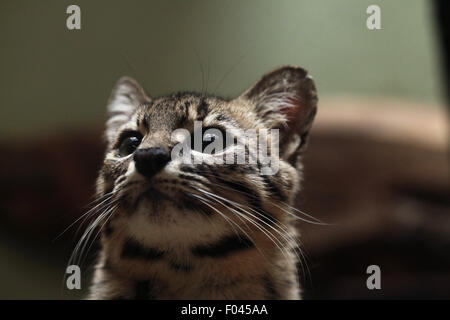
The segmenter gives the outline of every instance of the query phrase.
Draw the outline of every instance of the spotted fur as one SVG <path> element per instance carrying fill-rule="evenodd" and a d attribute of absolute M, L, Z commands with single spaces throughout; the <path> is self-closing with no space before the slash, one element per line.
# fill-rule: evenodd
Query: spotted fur
<path fill-rule="evenodd" d="M 134 80 L 126 77 L 119 80 L 108 103 L 108 119 L 105 132 L 107 147 L 104 162 L 97 181 L 97 196 L 105 200 L 101 208 L 110 211 L 97 223 L 101 229 L 101 248 L 88 299 L 300 299 L 300 291 L 297 268 L 298 258 L 297 235 L 292 223 L 294 213 L 290 207 L 299 188 L 301 177 L 300 158 L 316 111 L 317 97 L 313 81 L 302 68 L 287 66 L 270 72 L 240 96 L 231 100 L 191 93 L 180 93 L 152 100 Z M 194 120 L 202 121 L 204 127 L 218 127 L 231 132 L 241 129 L 280 129 L 280 165 L 278 173 L 271 176 L 261 174 L 261 164 L 186 164 L 172 159 L 149 179 L 138 172 L 133 154 L 121 158 L 117 152 L 121 139 L 129 132 L 137 132 L 143 137 L 136 151 L 154 148 L 170 153 L 176 142 L 171 140 L 171 132 L 179 127 L 192 131 Z"/>

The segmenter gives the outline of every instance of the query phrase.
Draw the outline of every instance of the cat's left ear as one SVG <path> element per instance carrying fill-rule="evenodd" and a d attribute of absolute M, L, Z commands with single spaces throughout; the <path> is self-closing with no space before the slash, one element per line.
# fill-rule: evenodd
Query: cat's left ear
<path fill-rule="evenodd" d="M 137 82 L 137 81 L 129 77 L 121 77 L 118 81 L 113 89 L 107 104 L 108 118 L 106 125 L 106 138 L 111 142 L 116 134 L 119 127 L 130 120 L 132 116 L 138 107 L 144 104 L 151 102 L 151 100 L 146 94 L 144 90 Z"/>
<path fill-rule="evenodd" d="M 266 127 L 272 129 L 279 129 L 280 135 L 280 154 L 284 159 L 289 160 L 305 147 L 310 129 L 317 110 L 317 104 L 318 100 L 317 93 L 313 79 L 308 75 L 306 70 L 293 66 L 285 66 L 272 71 L 265 75 L 256 83 L 241 95 L 238 99 L 243 99 L 253 107 L 257 114 L 264 122 Z"/>

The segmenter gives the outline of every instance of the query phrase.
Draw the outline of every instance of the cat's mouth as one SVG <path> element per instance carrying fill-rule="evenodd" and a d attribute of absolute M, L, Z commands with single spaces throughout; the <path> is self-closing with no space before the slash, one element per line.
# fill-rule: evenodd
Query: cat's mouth
<path fill-rule="evenodd" d="M 155 209 L 162 205 L 167 204 L 180 208 L 187 206 L 186 201 L 181 193 L 169 194 L 166 193 L 152 185 L 150 186 L 145 186 L 143 191 L 140 192 L 134 201 L 134 206 L 136 207 L 140 205 L 145 205 L 147 204 L 151 206 Z"/>
<path fill-rule="evenodd" d="M 168 206 L 182 210 L 189 209 L 196 211 L 201 211 L 205 213 L 211 210 L 208 206 L 198 199 L 200 193 L 195 188 L 189 187 L 184 183 L 172 178 L 172 179 L 164 178 L 166 179 L 156 178 L 151 181 L 140 179 L 133 179 L 122 181 L 116 186 L 119 196 L 122 200 L 121 202 L 132 211 L 136 210 L 140 207 L 146 209 L 152 209 L 149 211 L 159 211 Z"/>
<path fill-rule="evenodd" d="M 168 205 L 181 211 L 188 210 L 198 211 L 203 213 L 209 215 L 211 210 L 201 202 L 197 199 L 184 192 L 180 190 L 172 194 L 168 194 L 158 189 L 153 186 L 147 186 L 144 191 L 139 194 L 135 199 L 134 204 L 135 207 L 149 205 L 156 213 L 163 206 Z"/>

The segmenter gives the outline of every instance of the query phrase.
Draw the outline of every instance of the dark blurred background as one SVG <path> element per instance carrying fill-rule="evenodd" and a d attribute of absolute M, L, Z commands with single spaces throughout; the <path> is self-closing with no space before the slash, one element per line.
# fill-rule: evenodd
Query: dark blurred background
<path fill-rule="evenodd" d="M 63 279 L 66 264 L 77 239 L 75 232 L 79 224 L 57 239 L 59 234 L 87 209 L 93 195 L 95 179 L 103 154 L 102 134 L 106 100 L 115 81 L 122 75 L 134 76 L 152 97 L 180 90 L 205 91 L 230 98 L 242 92 L 267 71 L 284 64 L 295 64 L 308 69 L 315 79 L 319 92 L 319 110 L 305 159 L 305 183 L 297 201 L 298 208 L 332 225 L 320 226 L 303 223 L 299 224 L 310 273 L 301 274 L 306 299 L 368 298 L 450 298 L 450 193 L 448 147 L 448 118 L 445 99 L 449 91 L 445 79 L 444 33 L 439 33 L 437 16 L 444 17 L 444 0 L 438 10 L 437 2 L 400 0 L 396 1 L 359 0 L 285 1 L 63 1 L 2 0 L 0 8 L 0 299 L 67 299 L 80 297 L 84 293 L 64 290 Z M 371 291 L 366 288 L 366 267 L 372 264 L 380 265 L 383 289 Z M 82 30 L 69 31 L 66 27 L 66 8 L 72 4 L 80 5 Z M 366 8 L 377 3 L 381 9 L 381 30 L 368 30 Z M 85 267 L 82 274 L 88 278 L 89 268 Z"/>

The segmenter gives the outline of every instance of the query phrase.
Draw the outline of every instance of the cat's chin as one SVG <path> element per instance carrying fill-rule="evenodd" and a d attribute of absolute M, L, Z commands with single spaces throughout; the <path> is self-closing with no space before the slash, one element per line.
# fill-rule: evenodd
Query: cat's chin
<path fill-rule="evenodd" d="M 175 215 L 184 214 L 189 208 L 187 202 L 184 201 L 182 195 L 169 195 L 153 188 L 149 188 L 137 195 L 131 205 L 128 209 L 129 213 L 141 213 L 146 215 L 151 218 L 152 216 L 158 220 L 171 218 Z"/>
<path fill-rule="evenodd" d="M 172 198 L 165 194 L 159 191 L 150 188 L 139 194 L 136 198 L 132 210 L 143 212 L 147 212 L 150 215 L 157 215 L 162 212 L 166 210 L 175 206 Z"/>
<path fill-rule="evenodd" d="M 162 212 L 173 211 L 177 211 L 181 213 L 191 210 L 206 212 L 208 210 L 203 204 L 190 197 L 188 197 L 182 192 L 176 190 L 168 193 L 160 190 L 152 186 L 145 185 L 145 187 L 133 194 L 130 194 L 125 198 L 129 204 L 129 210 L 131 211 L 142 210 L 148 212 L 152 215 L 157 215 Z"/>
<path fill-rule="evenodd" d="M 171 199 L 170 197 L 156 189 L 149 187 L 142 191 L 136 199 L 136 203 L 138 204 L 142 202 L 156 203 L 170 201 Z"/>

